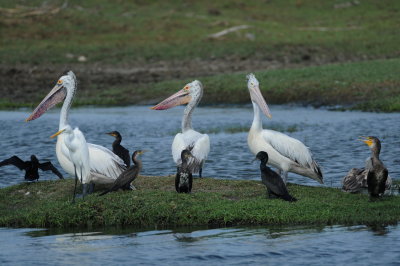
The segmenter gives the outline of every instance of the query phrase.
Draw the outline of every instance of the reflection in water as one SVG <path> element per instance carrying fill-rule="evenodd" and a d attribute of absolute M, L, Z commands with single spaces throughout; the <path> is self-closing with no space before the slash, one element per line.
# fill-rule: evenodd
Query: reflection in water
<path fill-rule="evenodd" d="M 400 128 L 399 120 L 400 114 L 367 113 L 359 112 L 333 112 L 321 109 L 280 106 L 272 106 L 273 120 L 264 118 L 264 127 L 287 131 L 285 133 L 302 141 L 310 148 L 323 170 L 325 185 L 339 187 L 341 179 L 351 167 L 363 167 L 365 159 L 369 156 L 369 149 L 356 140 L 360 135 L 376 135 L 382 140 L 382 160 L 388 168 L 391 176 L 396 178 L 400 170 L 396 163 L 400 139 L 398 135 Z M 131 151 L 138 149 L 150 150 L 143 157 L 143 175 L 165 175 L 174 174 L 176 169 L 171 156 L 171 146 L 174 135 L 181 127 L 182 108 L 176 108 L 161 112 L 152 111 L 147 107 L 133 107 L 115 108 L 73 108 L 70 116 L 71 124 L 80 128 L 85 134 L 87 141 L 110 148 L 112 141 L 105 133 L 114 130 L 120 131 L 123 137 L 123 145 Z M 249 151 L 247 145 L 247 131 L 250 127 L 253 116 L 252 107 L 249 105 L 241 108 L 197 108 L 193 117 L 195 129 L 201 132 L 210 132 L 211 150 L 203 172 L 204 176 L 233 179 L 259 179 L 258 167 L 256 163 L 250 163 L 254 156 Z M 14 154 L 27 159 L 32 152 L 43 159 L 49 159 L 61 170 L 55 155 L 55 141 L 48 137 L 58 129 L 59 110 L 52 110 L 37 120 L 27 123 L 23 121 L 29 114 L 30 110 L 13 112 L 0 111 L 0 134 L 9 137 L 1 139 L 0 159 L 9 157 Z M 23 181 L 23 173 L 12 167 L 0 167 L 0 188 Z M 319 184 L 311 179 L 289 174 L 289 181 L 304 184 L 317 186 Z M 57 179 L 49 173 L 41 173 L 41 179 Z M 372 119 L 381 121 L 371 128 L 368 122 Z M 153 162 L 157 157 L 157 163 Z"/>
<path fill-rule="evenodd" d="M 183 265 L 200 263 L 212 265 L 227 264 L 231 265 L 256 264 L 272 264 L 286 262 L 297 265 L 332 265 L 343 264 L 362 265 L 376 263 L 387 265 L 398 262 L 400 258 L 398 243 L 400 239 L 400 226 L 375 227 L 361 226 L 343 227 L 339 226 L 323 227 L 312 227 L 298 226 L 296 227 L 256 227 L 207 229 L 209 228 L 181 228 L 170 230 L 152 230 L 146 231 L 142 229 L 128 228 L 121 229 L 109 228 L 92 232 L 66 232 L 50 230 L 14 229 L 0 228 L 0 244 L 2 248 L 0 259 L 0 264 L 97 264 L 144 264 Z"/>

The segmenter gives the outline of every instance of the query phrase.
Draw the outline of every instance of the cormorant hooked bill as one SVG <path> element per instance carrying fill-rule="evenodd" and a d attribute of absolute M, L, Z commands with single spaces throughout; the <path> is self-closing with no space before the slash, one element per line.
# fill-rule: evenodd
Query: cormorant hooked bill
<path fill-rule="evenodd" d="M 268 161 L 268 155 L 265 151 L 261 151 L 257 153 L 256 158 L 261 161 L 260 166 L 262 183 L 267 187 L 267 191 L 270 198 L 280 198 L 286 201 L 290 201 L 291 202 L 298 200 L 290 195 L 289 194 L 285 184 L 280 176 L 274 171 L 266 165 Z"/>
<path fill-rule="evenodd" d="M 193 179 L 190 167 L 189 165 L 190 165 L 191 160 L 195 160 L 193 156 L 189 150 L 186 149 L 181 152 L 181 159 L 182 163 L 178 168 L 178 169 L 175 180 L 175 187 L 177 192 L 180 193 L 189 193 L 191 192 Z"/>
<path fill-rule="evenodd" d="M 25 180 L 31 181 L 38 180 L 39 176 L 38 169 L 40 169 L 43 171 L 51 171 L 61 179 L 63 179 L 63 177 L 61 173 L 53 166 L 51 162 L 49 162 L 39 163 L 39 161 L 35 155 L 31 155 L 31 160 L 25 161 L 21 160 L 18 156 L 13 156 L 8 159 L 4 160 L 0 163 L 0 167 L 2 166 L 9 165 L 13 165 L 17 167 L 21 170 L 25 170 Z"/>
<path fill-rule="evenodd" d="M 116 191 L 120 189 L 127 190 L 131 190 L 131 182 L 133 182 L 139 174 L 142 168 L 142 164 L 141 160 L 138 160 L 138 156 L 144 153 L 146 151 L 142 150 L 138 150 L 133 153 L 132 158 L 134 165 L 132 166 L 122 173 L 120 175 L 114 182 L 111 188 L 101 193 L 99 196 L 101 196 L 113 191 Z"/>
<path fill-rule="evenodd" d="M 121 145 L 122 137 L 118 131 L 111 131 L 113 132 L 105 133 L 116 138 L 112 145 L 113 150 L 114 154 L 118 155 L 124 162 L 128 168 L 129 168 L 131 164 L 130 159 L 129 150 L 128 150 L 124 147 Z"/>

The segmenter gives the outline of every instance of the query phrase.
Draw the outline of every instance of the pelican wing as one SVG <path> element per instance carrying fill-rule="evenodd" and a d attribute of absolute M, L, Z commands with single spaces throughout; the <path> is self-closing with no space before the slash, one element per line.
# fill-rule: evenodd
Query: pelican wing
<path fill-rule="evenodd" d="M 174 161 L 177 165 L 181 165 L 181 152 L 185 149 L 189 149 L 195 159 L 189 162 L 189 167 L 193 173 L 198 171 L 207 157 L 210 150 L 210 141 L 208 135 L 199 133 L 193 130 L 191 130 L 184 133 L 179 133 L 176 135 L 172 144 L 172 153 Z"/>
<path fill-rule="evenodd" d="M 181 163 L 181 153 L 188 145 L 186 144 L 182 133 L 178 133 L 175 137 L 173 142 L 172 145 L 172 154 L 174 162 L 178 165 L 182 164 Z"/>
<path fill-rule="evenodd" d="M 124 162 L 116 155 L 108 149 L 102 146 L 94 144 L 88 143 L 90 162 L 90 167 L 91 172 L 97 173 L 101 175 L 106 176 L 110 178 L 115 179 L 126 169 Z"/>
<path fill-rule="evenodd" d="M 202 164 L 203 161 L 205 161 L 210 151 L 210 142 L 209 137 L 207 134 L 203 134 L 201 138 L 198 139 L 195 143 L 191 152 L 198 162 Z"/>
<path fill-rule="evenodd" d="M 267 142 L 276 150 L 282 155 L 288 158 L 304 167 L 310 168 L 314 168 L 314 164 L 317 166 L 315 161 L 313 160 L 312 155 L 308 148 L 304 144 L 298 140 L 276 131 L 270 130 L 263 130 L 263 139 Z"/>

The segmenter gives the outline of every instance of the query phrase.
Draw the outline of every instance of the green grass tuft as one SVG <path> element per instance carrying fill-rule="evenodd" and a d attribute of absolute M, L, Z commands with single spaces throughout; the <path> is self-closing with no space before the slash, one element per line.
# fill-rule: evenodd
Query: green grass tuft
<path fill-rule="evenodd" d="M 141 176 L 134 182 L 138 190 L 112 193 L 99 198 L 98 193 L 90 195 L 84 200 L 78 200 L 76 204 L 71 204 L 73 185 L 73 180 L 42 181 L 30 184 L 22 184 L 0 189 L 0 226 L 27 227 L 64 227 L 127 226 L 175 226 L 198 225 L 226 226 L 239 225 L 291 225 L 372 224 L 390 224 L 397 223 L 400 218 L 400 196 L 389 196 L 375 202 L 370 202 L 367 195 L 345 193 L 337 189 L 321 187 L 313 187 L 289 184 L 289 192 L 299 200 L 293 204 L 280 200 L 267 199 L 265 187 L 259 181 L 237 181 L 206 178 L 194 180 L 194 188 L 191 194 L 179 194 L 174 191 L 174 181 L 172 176 L 166 177 L 155 177 Z"/>

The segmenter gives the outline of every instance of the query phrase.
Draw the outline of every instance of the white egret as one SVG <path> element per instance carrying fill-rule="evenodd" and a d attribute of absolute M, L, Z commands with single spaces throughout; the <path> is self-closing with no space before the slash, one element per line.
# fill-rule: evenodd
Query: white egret
<path fill-rule="evenodd" d="M 61 134 L 65 134 L 64 141 L 65 145 L 67 148 L 69 153 L 69 157 L 74 167 L 75 183 L 73 201 L 74 202 L 75 200 L 77 181 L 79 179 L 83 186 L 83 199 L 87 191 L 87 186 L 90 182 L 90 162 L 89 149 L 85 138 L 83 134 L 77 127 L 73 130 L 68 124 L 67 126 L 50 137 L 53 138 Z"/>
<path fill-rule="evenodd" d="M 181 126 L 182 132 L 176 135 L 172 144 L 172 154 L 174 162 L 176 163 L 178 167 L 182 164 L 181 155 L 182 151 L 186 149 L 192 150 L 191 151 L 193 158 L 188 164 L 189 169 L 193 173 L 199 172 L 199 176 L 202 177 L 202 168 L 210 150 L 210 142 L 208 134 L 202 134 L 192 129 L 192 114 L 195 108 L 199 103 L 203 94 L 203 87 L 200 81 L 196 80 L 185 85 L 184 88 L 158 104 L 151 108 L 155 110 L 162 110 L 171 108 L 175 106 L 182 105 L 187 103 L 184 113 Z"/>
<path fill-rule="evenodd" d="M 284 134 L 273 130 L 263 129 L 262 124 L 262 118 L 260 112 L 261 110 L 267 117 L 272 118 L 271 114 L 267 104 L 263 97 L 259 88 L 259 83 L 254 74 L 249 74 L 247 77 L 248 81 L 247 85 L 249 90 L 253 106 L 254 114 L 253 122 L 248 135 L 248 145 L 252 153 L 256 155 L 261 151 L 267 152 L 269 156 L 268 164 L 280 169 L 284 181 L 286 184 L 288 171 L 308 177 L 317 181 L 323 184 L 323 178 L 322 173 L 317 163 L 312 157 L 310 150 L 300 141 Z"/>

